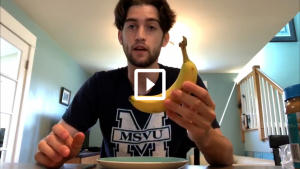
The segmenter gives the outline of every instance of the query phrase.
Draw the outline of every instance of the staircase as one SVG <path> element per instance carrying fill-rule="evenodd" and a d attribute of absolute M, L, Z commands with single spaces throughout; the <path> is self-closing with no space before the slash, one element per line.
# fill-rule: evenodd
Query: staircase
<path fill-rule="evenodd" d="M 283 89 L 270 78 L 265 74 L 261 71 L 259 66 L 253 66 L 252 71 L 237 84 L 238 94 L 238 99 L 240 103 L 240 120 L 242 135 L 242 141 L 245 142 L 244 132 L 254 130 L 258 130 L 259 136 L 259 140 L 263 141 L 267 140 L 269 135 L 288 135 L 287 123 L 287 119 L 285 115 L 285 106 L 283 93 Z"/>

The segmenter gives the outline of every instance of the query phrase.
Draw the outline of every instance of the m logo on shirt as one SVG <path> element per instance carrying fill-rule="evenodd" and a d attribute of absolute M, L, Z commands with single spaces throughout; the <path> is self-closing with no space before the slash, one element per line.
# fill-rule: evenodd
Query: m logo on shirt
<path fill-rule="evenodd" d="M 117 113 L 116 121 L 118 121 L 118 127 L 112 127 L 111 142 L 115 143 L 114 154 L 115 152 L 115 157 L 119 156 L 160 156 L 162 157 L 169 156 L 168 146 L 166 142 L 171 140 L 171 129 L 170 125 L 165 125 L 165 121 L 167 117 L 164 112 L 160 113 L 150 114 L 149 119 L 145 124 L 142 129 L 137 122 L 131 110 L 119 109 L 118 108 Z"/>

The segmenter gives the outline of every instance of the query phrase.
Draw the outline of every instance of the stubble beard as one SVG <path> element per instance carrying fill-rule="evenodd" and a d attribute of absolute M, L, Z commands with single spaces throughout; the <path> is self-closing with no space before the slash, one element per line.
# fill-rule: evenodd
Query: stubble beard
<path fill-rule="evenodd" d="M 138 61 L 138 59 L 134 59 L 133 55 L 132 54 L 133 49 L 132 49 L 126 44 L 127 45 L 123 45 L 123 49 L 129 63 L 136 67 L 146 68 L 147 67 L 151 66 L 158 58 L 160 54 L 161 48 L 163 42 L 161 40 L 161 43 L 151 51 L 148 48 L 147 51 L 147 59 L 143 61 Z"/>

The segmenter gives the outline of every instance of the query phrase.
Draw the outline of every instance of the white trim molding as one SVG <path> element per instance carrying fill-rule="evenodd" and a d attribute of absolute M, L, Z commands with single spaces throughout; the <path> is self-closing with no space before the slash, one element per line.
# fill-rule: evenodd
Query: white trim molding
<path fill-rule="evenodd" d="M 10 161 L 6 161 L 4 162 L 18 163 L 19 161 L 21 147 L 23 135 L 24 126 L 27 114 L 28 114 L 28 110 L 27 105 L 28 105 L 29 93 L 31 78 L 33 64 L 36 47 L 36 45 L 37 37 L 12 16 L 4 9 L 0 6 L 0 24 L 6 28 L 29 46 L 29 49 L 26 60 L 27 60 L 28 64 L 25 74 L 24 78 L 23 87 L 23 91 L 20 99 L 21 99 L 20 107 L 19 112 L 19 116 L 17 120 L 16 132 L 15 138 L 14 136 L 15 141 L 13 146 L 12 157 Z"/>
<path fill-rule="evenodd" d="M 0 23 L 6 27 L 8 29 L 15 34 L 25 42 L 27 43 L 34 48 L 36 48 L 36 43 L 37 39 L 35 35 L 34 35 L 20 23 L 14 18 L 4 9 L 0 6 Z"/>

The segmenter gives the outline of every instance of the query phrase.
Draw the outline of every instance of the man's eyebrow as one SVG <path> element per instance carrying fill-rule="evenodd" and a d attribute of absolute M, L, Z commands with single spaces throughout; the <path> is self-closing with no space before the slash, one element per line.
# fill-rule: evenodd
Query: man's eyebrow
<path fill-rule="evenodd" d="M 147 17 L 146 22 L 152 21 L 156 21 L 159 25 L 160 24 L 159 20 L 154 18 L 148 18 Z M 125 24 L 127 22 L 134 21 L 132 22 L 136 22 L 139 20 L 134 18 L 133 18 L 129 18 L 125 20 Z"/>

